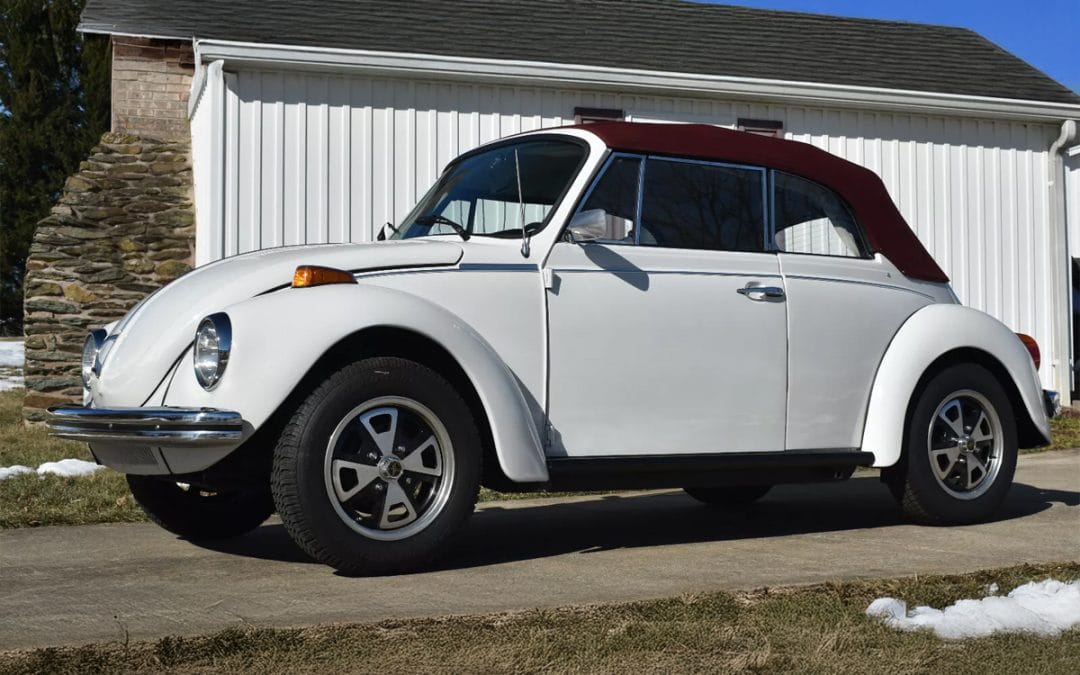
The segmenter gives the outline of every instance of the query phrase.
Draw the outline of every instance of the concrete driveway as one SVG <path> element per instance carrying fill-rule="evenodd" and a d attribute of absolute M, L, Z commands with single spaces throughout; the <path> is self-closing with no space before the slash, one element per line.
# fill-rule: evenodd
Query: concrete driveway
<path fill-rule="evenodd" d="M 248 536 L 209 549 L 182 541 L 151 525 L 109 525 L 0 531 L 0 649 L 154 637 L 208 632 L 239 624 L 284 626 L 494 611 L 588 603 L 637 600 L 697 591 L 809 583 L 837 579 L 967 571 L 1023 563 L 1080 559 L 1080 450 L 1023 456 L 1010 498 L 995 522 L 960 528 L 929 528 L 907 524 L 876 476 L 859 477 L 841 484 L 779 487 L 746 512 L 726 513 L 705 508 L 678 492 L 485 504 L 470 522 L 455 553 L 436 571 L 397 577 L 345 578 L 307 559 L 291 542 L 280 524 L 272 521 Z"/>

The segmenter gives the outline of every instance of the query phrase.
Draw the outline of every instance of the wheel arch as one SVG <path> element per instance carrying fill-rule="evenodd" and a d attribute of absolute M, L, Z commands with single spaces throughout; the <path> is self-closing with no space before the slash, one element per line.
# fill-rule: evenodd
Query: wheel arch
<path fill-rule="evenodd" d="M 946 367 L 963 362 L 977 363 L 990 371 L 1006 391 L 1017 423 L 1018 438 L 1021 448 L 1038 446 L 1049 442 L 1049 424 L 1042 402 L 1042 391 L 1036 370 L 1026 349 L 1013 332 L 995 319 L 979 311 L 959 305 L 935 304 L 916 311 L 898 330 L 881 361 L 869 398 L 861 445 L 862 449 L 875 455 L 874 467 L 890 467 L 901 460 L 904 432 L 914 403 L 929 379 Z"/>
<path fill-rule="evenodd" d="M 169 405 L 193 405 L 238 410 L 251 428 L 245 440 L 266 439 L 285 416 L 311 391 L 330 369 L 365 356 L 401 356 L 428 365 L 460 388 L 475 417 L 493 459 L 488 468 L 499 467 L 492 477 L 522 483 L 540 483 L 548 481 L 547 465 L 534 418 L 518 380 L 486 340 L 455 314 L 420 297 L 397 290 L 373 286 L 337 285 L 305 289 L 290 289 L 254 298 L 226 308 L 233 327 L 233 348 L 227 371 L 216 388 L 207 393 L 193 380 L 190 349 L 185 356 L 166 396 Z M 288 325 L 283 327 L 281 317 L 288 317 Z"/>
<path fill-rule="evenodd" d="M 983 349 L 971 347 L 961 347 L 942 354 L 927 367 L 920 378 L 909 401 L 905 422 L 906 427 L 915 404 L 930 379 L 950 366 L 967 363 L 979 365 L 989 371 L 1001 385 L 1007 396 L 1016 422 L 1019 448 L 1038 447 L 1046 442 L 1031 416 L 1016 384 L 1008 370 L 1001 361 Z"/>
<path fill-rule="evenodd" d="M 324 378 L 338 368 L 355 360 L 358 353 L 368 357 L 396 357 L 410 360 L 425 366 L 447 379 L 464 400 L 472 414 L 483 443 L 483 485 L 502 485 L 509 481 L 497 452 L 491 421 L 474 383 L 459 362 L 441 343 L 429 336 L 407 327 L 386 325 L 371 325 L 343 337 L 323 353 L 307 372 L 290 397 L 294 401 L 313 391 Z M 289 415 L 289 405 L 283 404 L 271 417 L 268 424 L 282 416 Z"/>

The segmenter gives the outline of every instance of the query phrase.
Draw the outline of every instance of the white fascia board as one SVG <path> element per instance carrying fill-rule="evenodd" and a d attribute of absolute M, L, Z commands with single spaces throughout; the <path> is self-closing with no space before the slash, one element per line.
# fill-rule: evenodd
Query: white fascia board
<path fill-rule="evenodd" d="M 213 64 L 203 64 L 198 57 L 197 44 L 195 47 L 195 69 L 192 79 L 188 102 L 188 119 L 191 120 L 194 115 L 201 100 L 207 84 L 207 79 L 208 66 Z"/>
<path fill-rule="evenodd" d="M 928 113 L 1047 121 L 1052 120 L 1080 119 L 1080 104 L 1070 104 L 857 86 L 616 68 L 555 63 L 475 58 L 400 52 L 384 52 L 197 39 L 200 56 L 205 61 L 222 60 L 229 66 L 267 67 L 338 71 L 360 71 L 379 74 L 432 77 L 441 79 L 480 80 L 532 85 L 545 84 L 564 86 L 687 94 L 703 94 L 809 104 L 828 104 L 860 108 L 914 111 Z"/>
<path fill-rule="evenodd" d="M 141 38 L 163 40 L 182 42 L 190 41 L 195 39 L 193 35 L 181 36 L 170 34 L 138 33 L 118 31 L 110 28 L 111 24 L 80 24 L 76 29 L 78 33 L 116 36 L 120 37 Z"/>

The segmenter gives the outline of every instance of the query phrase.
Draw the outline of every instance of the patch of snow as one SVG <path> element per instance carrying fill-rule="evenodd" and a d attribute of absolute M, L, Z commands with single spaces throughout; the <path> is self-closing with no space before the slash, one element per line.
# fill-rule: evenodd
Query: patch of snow
<path fill-rule="evenodd" d="M 42 477 L 49 474 L 64 477 L 78 477 L 90 475 L 104 467 L 95 463 L 77 459 L 65 459 L 54 462 L 46 462 L 34 469 L 30 467 L 19 465 L 8 467 L 0 467 L 0 481 L 20 475 L 34 473 Z"/>
<path fill-rule="evenodd" d="M 77 477 L 89 475 L 106 467 L 104 467 L 93 462 L 76 459 L 65 459 L 55 462 L 47 462 L 40 465 L 36 471 L 39 476 L 50 474 L 66 477 Z"/>
<path fill-rule="evenodd" d="M 0 391 L 6 391 L 20 389 L 25 386 L 24 378 L 20 375 L 6 373 L 0 370 Z"/>
<path fill-rule="evenodd" d="M 8 467 L 0 467 L 0 481 L 20 475 L 32 473 L 35 471 L 31 467 L 20 465 L 15 465 Z"/>
<path fill-rule="evenodd" d="M 24 342 L 20 340 L 14 341 L 6 341 L 0 341 L 0 366 L 16 367 L 20 369 L 24 367 L 25 353 Z"/>
<path fill-rule="evenodd" d="M 882 619 L 886 625 L 902 630 L 930 629 L 944 639 L 958 639 L 987 636 L 1000 632 L 1020 632 L 1052 637 L 1080 624 L 1080 581 L 1064 582 L 1051 579 L 1043 581 L 1027 583 L 1015 589 L 1006 596 L 991 596 L 976 600 L 965 598 L 942 610 L 921 606 L 908 612 L 906 602 L 893 598 L 879 598 L 873 601 L 866 610 L 867 615 Z"/>
<path fill-rule="evenodd" d="M 22 388 L 24 384 L 23 372 L 25 356 L 24 341 L 0 341 L 0 391 L 4 391 Z"/>

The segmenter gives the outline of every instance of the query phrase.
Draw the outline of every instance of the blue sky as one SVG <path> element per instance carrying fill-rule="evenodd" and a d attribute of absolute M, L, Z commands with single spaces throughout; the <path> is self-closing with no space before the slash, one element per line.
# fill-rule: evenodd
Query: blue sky
<path fill-rule="evenodd" d="M 1080 0 L 1033 0 L 1026 2 L 1011 0 L 727 0 L 722 4 L 728 4 L 859 17 L 897 20 L 960 26 L 975 30 L 1074 90 L 1080 92 Z"/>

